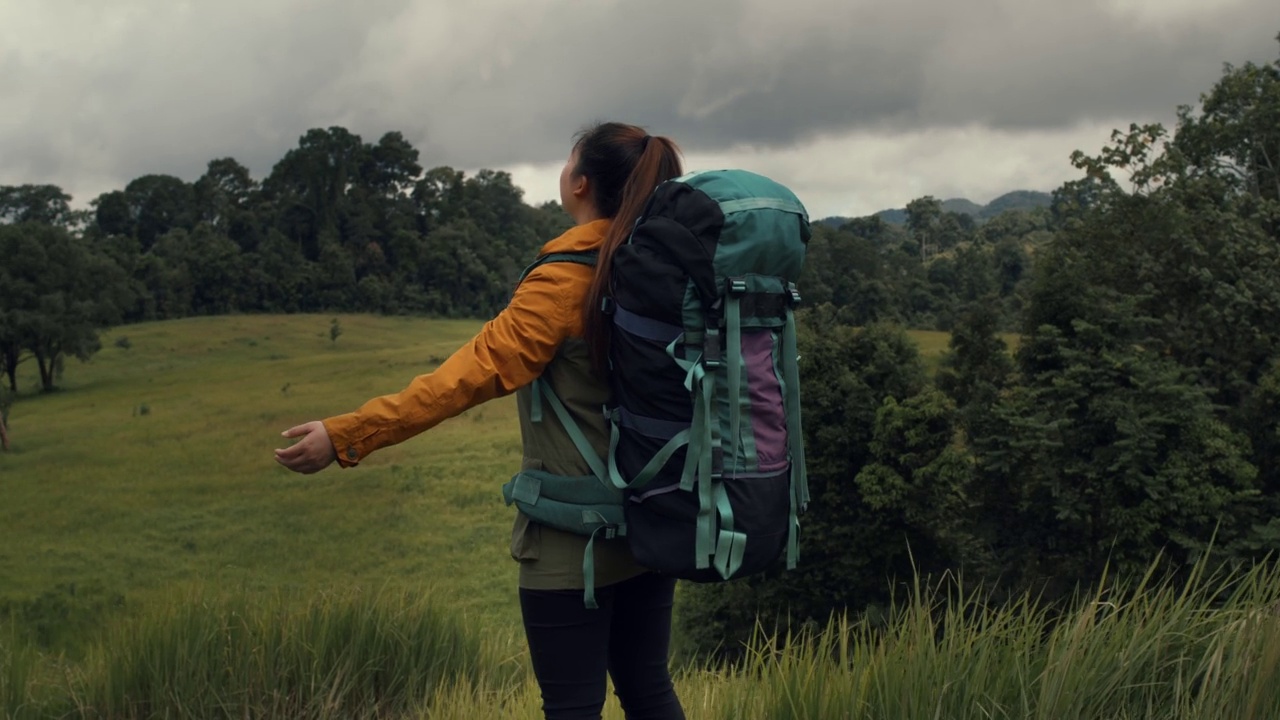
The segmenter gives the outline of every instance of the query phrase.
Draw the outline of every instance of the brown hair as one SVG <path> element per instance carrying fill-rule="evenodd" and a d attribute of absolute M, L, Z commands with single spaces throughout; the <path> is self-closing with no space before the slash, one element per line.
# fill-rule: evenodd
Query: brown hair
<path fill-rule="evenodd" d="M 610 122 L 595 125 L 579 133 L 574 146 L 577 157 L 574 174 L 587 177 L 597 212 L 612 221 L 599 253 L 595 274 L 583 307 L 585 334 L 594 366 L 599 371 L 606 367 L 609 332 L 608 318 L 601 312 L 601 304 L 608 291 L 611 262 L 614 252 L 625 242 L 651 194 L 660 183 L 683 174 L 678 146 L 668 138 L 648 135 L 643 129 L 632 125 Z"/>

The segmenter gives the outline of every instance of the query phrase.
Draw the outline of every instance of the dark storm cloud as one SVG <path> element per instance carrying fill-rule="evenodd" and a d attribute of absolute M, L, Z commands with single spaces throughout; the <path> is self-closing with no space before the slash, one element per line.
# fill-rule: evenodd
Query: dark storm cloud
<path fill-rule="evenodd" d="M 711 150 L 738 142 L 774 146 L 853 129 L 900 129 L 978 125 L 994 128 L 1059 128 L 1090 120 L 1164 117 L 1211 85 L 1224 61 L 1273 60 L 1280 17 L 1271 0 L 1250 0 L 1195 12 L 1138 17 L 1104 1 L 847 2 L 799 2 L 784 10 L 776 3 L 635 3 L 610 5 L 609 11 L 561 19 L 548 34 L 526 38 L 518 21 L 497 35 L 496 45 L 520 50 L 495 80 L 458 87 L 449 106 L 476 129 L 470 136 L 457 131 L 468 152 L 494 162 L 536 152 L 520 145 L 563 149 L 566 129 L 600 114 L 646 121 L 687 143 Z M 513 98 L 526 87 L 528 100 L 498 104 L 498 119 L 485 115 L 493 96 Z M 511 143 L 500 130 L 515 127 Z"/>
<path fill-rule="evenodd" d="M 784 4 L 759 0 L 557 1 L 511 0 L 338 2 L 209 2 L 203 3 L 119 2 L 85 12 L 80 4 L 52 1 L 0 13 L 0 93 L 0 182 L 56 182 L 72 189 L 162 171 L 193 180 L 213 157 L 234 156 L 262 177 L 307 128 L 341 124 L 371 140 L 387 130 L 399 130 L 422 151 L 423 165 L 498 166 L 563 158 L 574 130 L 594 118 L 636 121 L 675 138 L 688 149 L 709 152 L 736 145 L 786 147 L 821 135 L 976 126 L 999 130 L 1053 129 L 1094 121 L 1130 122 L 1165 116 L 1211 86 L 1225 62 L 1273 61 L 1280 18 L 1272 0 L 1227 0 L 1217 3 L 1145 0 L 810 0 Z"/>

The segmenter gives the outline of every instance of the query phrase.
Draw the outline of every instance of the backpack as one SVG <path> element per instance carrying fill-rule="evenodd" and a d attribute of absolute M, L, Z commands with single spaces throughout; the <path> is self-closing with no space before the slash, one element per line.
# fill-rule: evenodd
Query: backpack
<path fill-rule="evenodd" d="M 608 458 L 597 458 L 547 385 L 538 379 L 533 388 L 535 422 L 545 401 L 558 416 L 592 470 L 592 476 L 565 478 L 522 472 L 504 487 L 504 498 L 536 521 L 591 537 L 584 560 L 587 606 L 593 606 L 591 557 L 594 538 L 625 536 L 639 565 L 697 583 L 725 581 L 761 572 L 785 555 L 787 568 L 796 567 L 800 516 L 808 502 L 801 424 L 794 308 L 800 299 L 796 288 L 810 234 L 806 210 L 790 190 L 767 178 L 740 169 L 691 173 L 659 185 L 611 262 L 609 292 L 602 309 L 612 319 L 609 349 L 611 404 L 604 410 L 611 428 Z M 540 257 L 532 267 L 548 261 L 594 262 L 594 257 Z"/>

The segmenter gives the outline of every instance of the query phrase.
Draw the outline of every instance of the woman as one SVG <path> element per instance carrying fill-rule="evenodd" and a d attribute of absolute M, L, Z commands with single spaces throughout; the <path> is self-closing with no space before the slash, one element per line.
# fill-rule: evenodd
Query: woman
<path fill-rule="evenodd" d="M 297 426 L 282 434 L 299 442 L 275 453 L 277 461 L 296 472 L 315 473 L 335 461 L 349 468 L 377 449 L 403 441 L 481 403 L 517 391 L 525 467 L 573 477 L 591 472 L 570 438 L 550 412 L 532 422 L 530 383 L 539 377 L 548 382 L 602 458 L 608 449 L 608 436 L 602 409 L 610 394 L 602 375 L 609 331 L 600 311 L 613 251 L 623 243 L 655 186 L 682 173 L 678 147 L 666 137 L 652 137 L 636 126 L 605 122 L 580 133 L 560 177 L 561 202 L 576 226 L 544 246 L 540 254 L 600 251 L 595 268 L 567 261 L 538 265 L 519 285 L 508 307 L 435 371 L 417 378 L 402 392 L 370 400 L 355 412 Z M 518 514 L 512 534 L 511 555 L 520 562 L 519 589 L 523 621 L 546 718 L 600 718 L 609 674 L 628 719 L 684 718 L 669 675 L 668 660 L 674 580 L 637 566 L 623 539 L 595 541 L 596 610 L 584 608 L 582 560 L 588 538 L 543 527 Z"/>

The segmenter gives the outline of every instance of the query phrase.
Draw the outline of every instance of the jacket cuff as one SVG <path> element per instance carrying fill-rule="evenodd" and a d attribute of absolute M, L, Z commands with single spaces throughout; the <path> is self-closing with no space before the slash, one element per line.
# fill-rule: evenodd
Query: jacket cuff
<path fill-rule="evenodd" d="M 349 421 L 349 416 L 338 416 L 322 421 L 328 434 L 335 451 L 337 461 L 342 468 L 355 467 L 368 453 L 360 439 L 353 434 L 354 426 Z"/>

